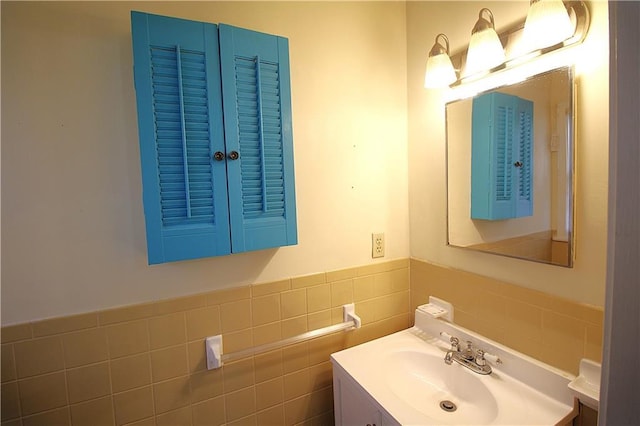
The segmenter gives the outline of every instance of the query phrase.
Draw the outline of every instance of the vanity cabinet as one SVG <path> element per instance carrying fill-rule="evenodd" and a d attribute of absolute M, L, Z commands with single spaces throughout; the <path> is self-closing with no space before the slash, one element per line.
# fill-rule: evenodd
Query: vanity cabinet
<path fill-rule="evenodd" d="M 471 176 L 471 219 L 499 220 L 529 216 L 533 215 L 533 102 L 519 97 L 497 92 L 477 96 L 473 99 L 472 112 L 472 153 Z"/>
<path fill-rule="evenodd" d="M 399 424 L 392 419 L 386 412 L 376 405 L 372 399 L 347 373 L 334 363 L 333 368 L 334 413 L 336 426 L 394 426 Z"/>
<path fill-rule="evenodd" d="M 292 126 L 288 42 L 286 38 L 256 32 L 223 24 L 219 25 L 136 12 L 132 12 L 132 33 L 140 151 L 148 257 L 149 264 L 229 254 L 296 244 L 297 236 L 294 183 Z"/>

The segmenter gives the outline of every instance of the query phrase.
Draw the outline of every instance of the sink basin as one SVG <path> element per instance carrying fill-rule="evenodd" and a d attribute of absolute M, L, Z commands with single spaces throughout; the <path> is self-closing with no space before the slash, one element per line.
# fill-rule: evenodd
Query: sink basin
<path fill-rule="evenodd" d="M 395 351 L 387 355 L 383 363 L 388 366 L 386 370 L 386 380 L 391 391 L 399 398 L 419 411 L 441 423 L 466 424 L 488 424 L 496 418 L 497 412 L 497 403 L 494 396 L 484 383 L 480 380 L 480 376 L 457 364 L 448 366 L 443 363 L 443 356 L 437 356 L 414 350 Z M 453 404 L 455 411 L 448 411 L 440 405 L 444 400 Z"/>
<path fill-rule="evenodd" d="M 439 319 L 423 318 L 416 311 L 416 326 L 412 328 L 332 354 L 334 373 L 348 377 L 385 418 L 384 424 L 413 425 L 569 425 L 576 412 L 568 384 L 574 376 L 556 369 L 451 323 Z M 472 340 L 475 346 L 500 357 L 502 364 L 494 364 L 492 374 L 480 375 L 456 363 L 447 365 L 443 360 L 450 345 L 439 334 L 443 332 L 459 337 L 461 341 Z"/>

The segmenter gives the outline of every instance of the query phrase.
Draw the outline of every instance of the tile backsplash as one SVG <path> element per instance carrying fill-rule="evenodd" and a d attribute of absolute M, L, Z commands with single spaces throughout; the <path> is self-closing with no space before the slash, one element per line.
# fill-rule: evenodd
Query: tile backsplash
<path fill-rule="evenodd" d="M 587 306 L 485 277 L 416 260 L 402 259 L 388 262 L 195 295 L 180 298 L 4 327 L 2 331 L 1 401 L 2 425 L 233 425 L 321 425 L 333 423 L 331 353 L 411 326 L 414 308 L 433 295 L 452 302 L 455 308 L 455 322 L 490 338 L 576 375 L 579 359 L 585 357 L 600 361 L 603 313 L 601 308 Z M 225 353 L 293 336 L 342 321 L 342 304 L 353 302 L 363 324 L 362 329 L 339 333 L 228 363 L 218 370 L 206 371 L 204 337 L 223 333 Z"/>
<path fill-rule="evenodd" d="M 253 424 L 260 425 L 331 424 L 333 420 L 332 374 L 329 355 L 333 352 L 409 327 L 411 323 L 409 259 L 401 259 L 373 265 L 323 273 L 156 302 L 11 326 L 2 327 L 2 425 L 186 425 Z M 342 322 L 342 304 L 354 302 L 363 324 L 361 329 L 335 334 L 226 364 L 219 370 L 206 371 L 204 337 L 222 333 L 226 353 L 293 336 L 307 331 Z"/>
<path fill-rule="evenodd" d="M 454 306 L 454 321 L 462 326 L 553 366 L 577 375 L 580 358 L 588 358 L 601 363 L 603 327 L 603 309 L 575 302 L 537 291 L 498 281 L 494 279 L 459 270 L 443 267 L 413 259 L 410 264 L 412 309 L 428 300 L 429 294 L 451 302 Z"/>

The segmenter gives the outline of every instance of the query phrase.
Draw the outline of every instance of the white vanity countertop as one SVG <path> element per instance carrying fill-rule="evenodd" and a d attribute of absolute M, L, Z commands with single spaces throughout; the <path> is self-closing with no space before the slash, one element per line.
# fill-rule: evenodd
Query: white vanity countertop
<path fill-rule="evenodd" d="M 492 365 L 494 371 L 489 375 L 480 375 L 456 363 L 445 365 L 444 357 L 449 347 L 441 338 L 437 338 L 420 328 L 415 327 L 332 354 L 331 358 L 334 366 L 339 366 L 401 425 L 439 425 L 444 424 L 553 425 L 566 418 L 574 409 L 572 396 L 566 386 L 573 377 L 529 358 L 514 360 L 513 355 L 518 353 L 507 348 L 493 346 L 496 342 L 478 344 L 489 352 L 496 353 L 504 360 L 504 367 Z M 446 412 L 439 407 L 440 400 L 454 401 L 458 409 L 453 412 Z M 448 334 L 455 335 L 460 333 L 457 326 L 437 320 L 436 327 L 446 326 Z M 522 377 L 515 378 L 507 371 L 514 368 L 529 370 Z M 533 385 L 523 382 L 530 377 Z M 460 335 L 461 339 L 468 339 L 468 335 Z"/>

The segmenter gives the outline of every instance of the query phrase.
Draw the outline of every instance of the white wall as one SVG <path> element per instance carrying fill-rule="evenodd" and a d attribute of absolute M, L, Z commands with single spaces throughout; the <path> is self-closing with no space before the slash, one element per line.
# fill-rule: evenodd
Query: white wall
<path fill-rule="evenodd" d="M 577 93 L 577 149 L 576 216 L 575 226 L 576 240 L 576 260 L 572 269 L 535 263 L 446 246 L 446 216 L 444 91 L 423 89 L 424 69 L 428 52 L 436 35 L 441 32 L 446 33 L 450 40 L 452 53 L 466 46 L 480 7 L 488 7 L 493 11 L 498 31 L 525 17 L 529 1 L 489 2 L 444 2 L 407 2 L 407 14 L 409 133 L 409 184 L 411 244 L 411 257 L 472 272 L 581 302 L 602 306 L 604 301 L 607 229 L 608 139 L 608 15 L 606 2 L 588 2 L 592 18 L 588 37 L 580 47 L 576 68 L 578 84 Z"/>
<path fill-rule="evenodd" d="M 446 32 L 455 50 L 466 44 L 480 5 L 476 2 L 254 2 L 139 2 L 1 2 L 2 11 L 2 321 L 3 325 L 88 311 L 370 263 L 370 232 L 386 232 L 386 260 L 409 256 L 489 276 L 586 303 L 603 305 L 606 252 L 608 125 L 608 16 L 605 2 L 588 2 L 592 13 L 591 31 L 581 50 L 589 53 L 579 64 L 578 114 L 577 241 L 575 268 L 567 269 L 446 247 L 446 216 L 444 114 L 442 94 L 422 88 L 425 59 L 437 33 Z M 129 13 L 131 9 L 212 22 L 222 22 L 286 36 L 290 39 L 299 245 L 294 247 L 148 267 L 147 262 L 142 208 L 134 90 L 132 82 Z M 482 2 L 494 11 L 498 30 L 525 17 L 528 1 Z"/>
<path fill-rule="evenodd" d="M 404 2 L 309 3 L 303 2 L 146 2 L 134 3 L 112 2 L 2 2 L 2 325 L 118 306 L 372 263 L 370 256 L 371 232 L 386 232 L 386 260 L 409 256 L 407 145 L 406 15 Z M 289 37 L 290 48 L 299 245 L 293 247 L 153 266 L 147 266 L 132 66 L 129 13 L 131 9 L 211 22 L 221 22 Z"/>

